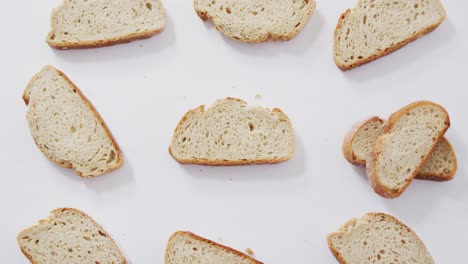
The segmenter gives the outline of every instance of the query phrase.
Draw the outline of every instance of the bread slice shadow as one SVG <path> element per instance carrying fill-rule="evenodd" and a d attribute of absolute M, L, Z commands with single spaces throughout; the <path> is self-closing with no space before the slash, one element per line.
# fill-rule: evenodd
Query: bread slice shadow
<path fill-rule="evenodd" d="M 132 58 L 159 56 L 164 56 L 166 59 L 151 60 L 155 63 L 159 61 L 166 63 L 169 60 L 174 57 L 176 38 L 174 23 L 170 16 L 166 14 L 166 26 L 160 33 L 150 38 L 112 46 L 98 48 L 86 49 L 61 50 L 51 49 L 53 53 L 58 59 L 72 63 L 81 63 L 106 62 L 118 60 L 124 60 Z M 168 53 L 162 53 L 163 51 L 172 49 L 172 51 Z"/>
<path fill-rule="evenodd" d="M 135 185 L 135 180 L 132 167 L 131 166 L 127 159 L 123 156 L 124 161 L 122 167 L 116 170 L 97 177 L 91 178 L 82 178 L 77 175 L 73 169 L 63 168 L 52 163 L 51 164 L 58 172 L 58 177 L 65 177 L 69 179 L 74 184 L 83 184 L 89 189 L 99 194 L 123 187 L 128 188 L 128 185 Z"/>
<path fill-rule="evenodd" d="M 324 27 L 325 19 L 320 10 L 315 9 L 307 24 L 295 37 L 288 41 L 272 41 L 257 43 L 245 43 L 230 39 L 230 38 L 223 35 L 223 39 L 225 43 L 236 51 L 245 55 L 250 56 L 269 58 L 275 58 L 284 54 L 287 53 L 298 56 L 302 56 L 307 51 L 312 48 L 316 42 L 318 42 L 320 35 Z"/>
<path fill-rule="evenodd" d="M 363 65 L 356 68 L 342 73 L 349 81 L 360 83 L 377 80 L 385 76 L 391 76 L 400 71 L 412 66 L 414 64 L 420 62 L 425 56 L 429 66 L 430 64 L 434 67 L 444 67 L 443 64 L 437 63 L 432 63 L 438 58 L 434 58 L 434 51 L 439 50 L 446 50 L 450 43 L 456 34 L 456 30 L 454 25 L 448 17 L 438 28 L 437 28 L 432 32 L 414 41 L 390 54 L 389 54 L 369 63 Z M 413 75 L 424 73 L 424 69 L 417 71 L 412 71 L 412 78 L 418 79 Z"/>

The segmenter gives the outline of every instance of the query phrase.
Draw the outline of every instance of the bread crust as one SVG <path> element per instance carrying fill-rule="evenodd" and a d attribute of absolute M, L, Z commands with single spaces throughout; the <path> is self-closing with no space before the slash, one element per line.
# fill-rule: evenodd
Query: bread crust
<path fill-rule="evenodd" d="M 358 132 L 362 127 L 368 123 L 377 121 L 384 124 L 384 120 L 376 116 L 365 119 L 355 124 L 345 137 L 343 144 L 343 154 L 346 160 L 350 163 L 357 166 L 364 167 L 366 166 L 367 160 L 362 160 L 357 158 L 353 150 L 352 145 L 356 137 Z M 425 172 L 421 169 L 415 177 L 415 179 L 422 180 L 428 180 L 441 182 L 445 181 L 449 181 L 453 179 L 456 173 L 457 169 L 457 161 L 456 156 L 454 150 L 452 146 L 449 142 L 447 138 L 443 137 L 440 143 L 444 143 L 450 149 L 449 153 L 453 162 L 453 170 L 450 170 L 450 172 L 437 174 Z"/>
<path fill-rule="evenodd" d="M 452 180 L 455 176 L 456 172 L 458 169 L 458 162 L 456 157 L 455 152 L 451 144 L 447 139 L 447 138 L 444 137 L 440 139 L 441 143 L 443 141 L 450 149 L 450 153 L 452 157 L 453 162 L 453 168 L 455 168 L 448 173 L 436 175 L 428 173 L 421 172 L 421 171 L 417 173 L 416 179 L 425 180 L 435 181 L 440 182 L 448 181 Z"/>
<path fill-rule="evenodd" d="M 327 243 L 330 250 L 337 260 L 342 264 L 352 264 L 345 261 L 339 252 L 339 250 L 333 245 L 331 240 L 333 236 L 345 235 L 348 231 L 348 229 L 353 227 L 356 224 L 357 220 L 355 217 L 347 222 L 341 227 L 340 228 L 338 232 L 334 232 L 327 235 Z M 370 212 L 372 213 L 368 213 L 361 217 L 361 218 L 365 216 L 384 217 L 389 218 L 401 225 L 411 233 L 417 237 L 420 241 L 426 252 L 429 252 L 423 241 L 420 238 L 412 229 L 402 222 L 396 218 L 390 215 L 385 213 L 375 212 Z"/>
<path fill-rule="evenodd" d="M 312 15 L 314 10 L 315 10 L 316 4 L 315 0 L 308 0 L 313 3 L 308 6 L 307 13 L 304 17 L 304 19 L 300 21 L 300 25 L 288 34 L 282 35 L 274 34 L 269 32 L 261 37 L 256 39 L 249 39 L 231 35 L 224 31 L 222 27 L 217 24 L 213 16 L 210 15 L 209 12 L 204 11 L 199 8 L 198 3 L 199 0 L 194 0 L 194 7 L 197 14 L 200 18 L 204 21 L 210 20 L 218 31 L 222 33 L 223 35 L 228 37 L 234 40 L 246 43 L 257 43 L 266 42 L 270 40 L 275 41 L 286 41 L 290 40 L 296 36 L 305 26 L 309 20 Z"/>
<path fill-rule="evenodd" d="M 383 123 L 383 120 L 381 119 L 377 116 L 373 116 L 362 121 L 360 121 L 353 125 L 353 127 L 348 132 L 345 137 L 344 140 L 342 147 L 342 151 L 345 158 L 348 162 L 352 164 L 357 166 L 364 167 L 366 166 L 366 160 L 361 160 L 356 157 L 352 148 L 352 145 L 357 134 L 357 133 L 360 129 L 360 128 L 369 122 L 379 121 Z"/>
<path fill-rule="evenodd" d="M 89 176 L 85 176 L 80 172 L 75 170 L 75 173 L 79 176 L 83 178 L 90 178 L 99 176 L 113 171 L 121 168 L 123 164 L 122 153 L 120 148 L 110 130 L 99 113 L 89 100 L 75 84 L 61 71 L 50 65 L 46 65 L 40 72 L 35 75 L 28 84 L 22 96 L 23 100 L 28 107 L 29 103 L 29 92 L 32 84 L 35 80 L 39 78 L 42 71 L 46 69 L 50 68 L 57 72 L 67 83 L 75 89 L 77 93 L 89 108 L 94 114 L 100 123 L 103 127 L 109 139 L 112 143 L 116 150 L 116 159 L 119 161 L 114 166 L 110 166 L 105 170 L 101 173 L 95 174 Z M 55 159 L 44 152 L 34 137 L 34 141 L 37 146 L 45 155 L 48 159 L 52 161 L 56 164 L 62 167 L 66 168 L 75 169 L 72 164 L 68 161 L 60 161 Z"/>
<path fill-rule="evenodd" d="M 295 143 L 293 146 L 293 150 L 290 155 L 284 158 L 270 159 L 248 160 L 229 161 L 227 160 L 211 160 L 199 158 L 193 159 L 181 159 L 175 156 L 172 152 L 171 148 L 174 137 L 169 148 L 169 154 L 177 161 L 182 164 L 206 165 L 207 166 L 236 166 L 245 165 L 268 164 L 274 164 L 284 162 L 290 160 L 293 156 L 295 152 Z M 197 112 L 204 112 L 206 106 L 202 105 L 194 109 L 188 111 L 182 118 L 179 122 L 177 126 L 174 130 L 174 136 L 176 131 L 180 128 L 191 115 Z M 292 131 L 294 130 L 289 119 L 285 113 L 279 108 L 274 108 L 271 112 L 280 114 L 280 119 L 288 123 Z M 231 97 L 227 97 L 226 100 L 231 100 L 247 104 L 244 100 L 236 98 Z"/>
<path fill-rule="evenodd" d="M 82 211 L 74 208 L 58 208 L 51 211 L 49 216 L 48 219 L 44 220 L 40 220 L 39 223 L 40 225 L 43 221 L 47 221 L 52 218 L 55 214 L 60 213 L 66 211 L 70 211 L 81 215 L 86 218 L 89 218 L 97 228 L 109 238 L 114 245 L 119 250 L 121 261 L 119 264 L 127 264 L 126 258 L 125 257 L 118 246 L 113 239 L 105 229 L 92 218 L 88 215 Z M 26 250 L 20 242 L 22 235 L 30 230 L 35 228 L 37 225 L 26 228 L 17 235 L 17 242 L 22 252 L 29 261 L 33 264 L 40 264 L 29 254 L 28 254 Z"/>
<path fill-rule="evenodd" d="M 406 189 L 426 162 L 431 155 L 440 140 L 450 126 L 450 119 L 446 110 L 441 106 L 435 103 L 428 101 L 418 101 L 404 107 L 391 115 L 389 119 L 385 124 L 383 129 L 384 133 L 378 137 L 376 144 L 367 161 L 366 170 L 370 184 L 376 193 L 385 198 L 391 198 L 391 199 L 399 197 Z M 445 123 L 446 125 L 444 129 L 440 131 L 429 152 L 425 156 L 413 173 L 402 188 L 394 190 L 386 188 L 381 181 L 377 170 L 378 166 L 379 158 L 380 153 L 388 137 L 388 133 L 392 130 L 393 127 L 405 113 L 416 107 L 421 105 L 431 105 L 437 107 L 445 113 L 446 117 Z"/>
<path fill-rule="evenodd" d="M 137 33 L 133 33 L 122 37 L 105 39 L 97 41 L 84 41 L 77 43 L 68 43 L 56 42 L 51 38 L 54 34 L 55 30 L 55 26 L 53 22 L 63 4 L 57 8 L 53 10 L 51 17 L 51 29 L 46 38 L 46 41 L 49 46 L 55 49 L 61 50 L 78 49 L 85 49 L 105 47 L 110 46 L 132 42 L 138 40 L 146 39 L 150 38 L 159 33 L 163 31 L 166 23 L 166 14 L 163 6 L 160 0 L 157 8 L 163 16 L 164 22 L 161 28 L 157 28 L 153 30 L 146 31 Z"/>
<path fill-rule="evenodd" d="M 170 243 L 175 237 L 176 237 L 180 235 L 185 235 L 189 236 L 194 239 L 202 242 L 210 244 L 221 250 L 232 253 L 238 256 L 249 260 L 251 263 L 256 264 L 263 264 L 263 262 L 261 262 L 248 255 L 241 252 L 232 248 L 223 245 L 208 239 L 202 237 L 190 232 L 186 231 L 177 231 L 172 235 L 168 241 L 168 247 Z M 169 257 L 169 253 L 168 248 L 166 248 L 165 255 L 165 263 L 167 263 Z"/>
<path fill-rule="evenodd" d="M 388 55 L 412 42 L 425 35 L 433 31 L 445 20 L 446 16 L 445 9 L 444 12 L 444 16 L 440 20 L 424 29 L 418 32 L 413 36 L 397 43 L 394 46 L 386 48 L 385 50 L 376 53 L 368 58 L 361 59 L 354 63 L 350 64 L 344 64 L 339 62 L 337 55 L 338 47 L 338 31 L 342 28 L 344 19 L 353 12 L 351 9 L 347 9 L 344 13 L 342 13 L 338 21 L 337 25 L 335 29 L 334 38 L 334 46 L 333 51 L 335 64 L 343 71 L 350 70 L 378 59 L 384 56 Z"/>

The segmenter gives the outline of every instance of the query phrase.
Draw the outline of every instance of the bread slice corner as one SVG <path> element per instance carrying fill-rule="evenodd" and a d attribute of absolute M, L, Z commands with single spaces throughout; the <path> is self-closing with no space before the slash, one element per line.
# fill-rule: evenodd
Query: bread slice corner
<path fill-rule="evenodd" d="M 47 219 L 39 221 L 38 225 L 30 227 L 20 232 L 17 237 L 17 241 L 23 254 L 34 264 L 73 263 L 106 263 L 127 264 L 125 257 L 109 234 L 97 223 L 93 219 L 83 212 L 77 209 L 69 208 L 59 208 L 52 211 Z"/>
<path fill-rule="evenodd" d="M 218 31 L 230 38 L 238 41 L 251 43 L 264 42 L 270 40 L 289 40 L 296 36 L 305 26 L 314 11 L 316 4 L 315 0 L 280 1 L 258 0 L 254 2 L 239 0 L 219 0 L 215 1 L 207 0 L 194 0 L 194 8 L 199 17 L 203 20 L 211 20 Z"/>
<path fill-rule="evenodd" d="M 91 103 L 63 72 L 51 66 L 47 65 L 30 80 L 23 94 L 23 99 L 29 109 L 26 115 L 31 134 L 38 148 L 52 161 L 58 165 L 67 168 L 73 168 L 78 175 L 85 178 L 95 177 L 115 170 L 121 167 L 123 163 L 122 154 L 110 131 L 102 118 Z"/>
<path fill-rule="evenodd" d="M 289 118 L 278 108 L 272 110 L 262 107 L 248 107 L 246 102 L 240 99 L 228 97 L 217 101 L 207 109 L 203 106 L 191 110 L 184 115 L 175 129 L 169 151 L 173 158 L 182 164 L 219 165 L 225 166 L 234 165 L 261 164 L 277 163 L 289 160 L 294 154 L 295 143 L 294 132 Z"/>
<path fill-rule="evenodd" d="M 136 0 L 132 1 L 120 0 L 65 0 L 62 4 L 53 10 L 51 17 L 51 29 L 47 36 L 46 41 L 52 48 L 59 49 L 75 49 L 96 48 L 131 42 L 137 40 L 149 38 L 160 32 L 164 29 L 166 22 L 166 17 L 164 9 L 160 0 Z"/>
<path fill-rule="evenodd" d="M 336 232 L 332 233 L 327 236 L 327 241 L 329 248 L 338 261 L 343 264 L 360 263 L 360 264 L 381 263 L 418 263 L 433 264 L 434 260 L 424 244 L 415 232 L 403 223 L 394 217 L 384 213 L 369 213 L 357 219 L 352 219 L 346 223 Z"/>
<path fill-rule="evenodd" d="M 165 264 L 184 264 L 207 263 L 239 264 L 263 264 L 263 263 L 241 252 L 226 246 L 219 244 L 215 242 L 186 231 L 178 231 L 173 234 L 168 241 L 165 256 Z"/>
<path fill-rule="evenodd" d="M 376 193 L 386 198 L 395 198 L 400 196 L 406 189 L 429 158 L 450 125 L 450 119 L 446 110 L 441 106 L 435 103 L 428 101 L 418 101 L 404 107 L 390 116 L 383 129 L 384 133 L 378 137 L 377 141 L 367 161 L 366 171 L 371 185 Z"/>
<path fill-rule="evenodd" d="M 378 1 L 370 0 L 358 0 L 358 4 L 355 8 L 346 10 L 340 17 L 335 30 L 334 39 L 334 59 L 337 66 L 342 70 L 349 70 L 372 61 L 389 54 L 399 49 L 409 43 L 436 29 L 446 19 L 446 14 L 443 6 L 440 0 L 428 0 L 406 1 L 382 0 Z"/>

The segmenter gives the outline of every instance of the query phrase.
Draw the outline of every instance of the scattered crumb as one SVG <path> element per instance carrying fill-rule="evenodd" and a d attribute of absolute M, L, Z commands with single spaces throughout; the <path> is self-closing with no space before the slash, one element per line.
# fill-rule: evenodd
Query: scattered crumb
<path fill-rule="evenodd" d="M 255 96 L 256 97 L 254 98 L 258 100 L 262 98 L 262 95 L 260 94 L 256 94 Z"/>
<path fill-rule="evenodd" d="M 232 178 L 229 178 L 229 181 L 232 181 Z"/>
<path fill-rule="evenodd" d="M 203 172 L 203 169 L 198 170 L 201 172 Z"/>
<path fill-rule="evenodd" d="M 140 43 L 139 47 L 143 47 L 142 43 L 141 45 Z"/>
<path fill-rule="evenodd" d="M 248 255 L 253 256 L 254 254 L 253 250 L 249 248 L 246 248 L 245 251 Z"/>

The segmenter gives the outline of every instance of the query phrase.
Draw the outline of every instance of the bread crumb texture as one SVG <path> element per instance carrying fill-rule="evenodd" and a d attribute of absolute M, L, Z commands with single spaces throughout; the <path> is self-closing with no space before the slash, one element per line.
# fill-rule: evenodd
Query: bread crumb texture
<path fill-rule="evenodd" d="M 188 112 L 182 119 L 175 130 L 170 148 L 170 152 L 174 158 L 180 162 L 211 165 L 235 165 L 259 163 L 274 163 L 289 160 L 294 154 L 294 132 L 289 119 L 282 111 L 276 108 L 272 110 L 262 107 L 248 107 L 245 101 L 233 98 L 228 98 L 216 101 L 207 111 L 202 106 Z"/>
<path fill-rule="evenodd" d="M 258 0 L 254 1 L 248 0 L 195 0 L 194 4 L 197 14 L 204 20 L 208 19 L 212 21 L 216 28 L 225 35 L 233 39 L 245 42 L 262 42 L 270 39 L 275 40 L 289 40 L 298 34 L 307 23 L 315 8 L 316 4 L 314 0 Z"/>

